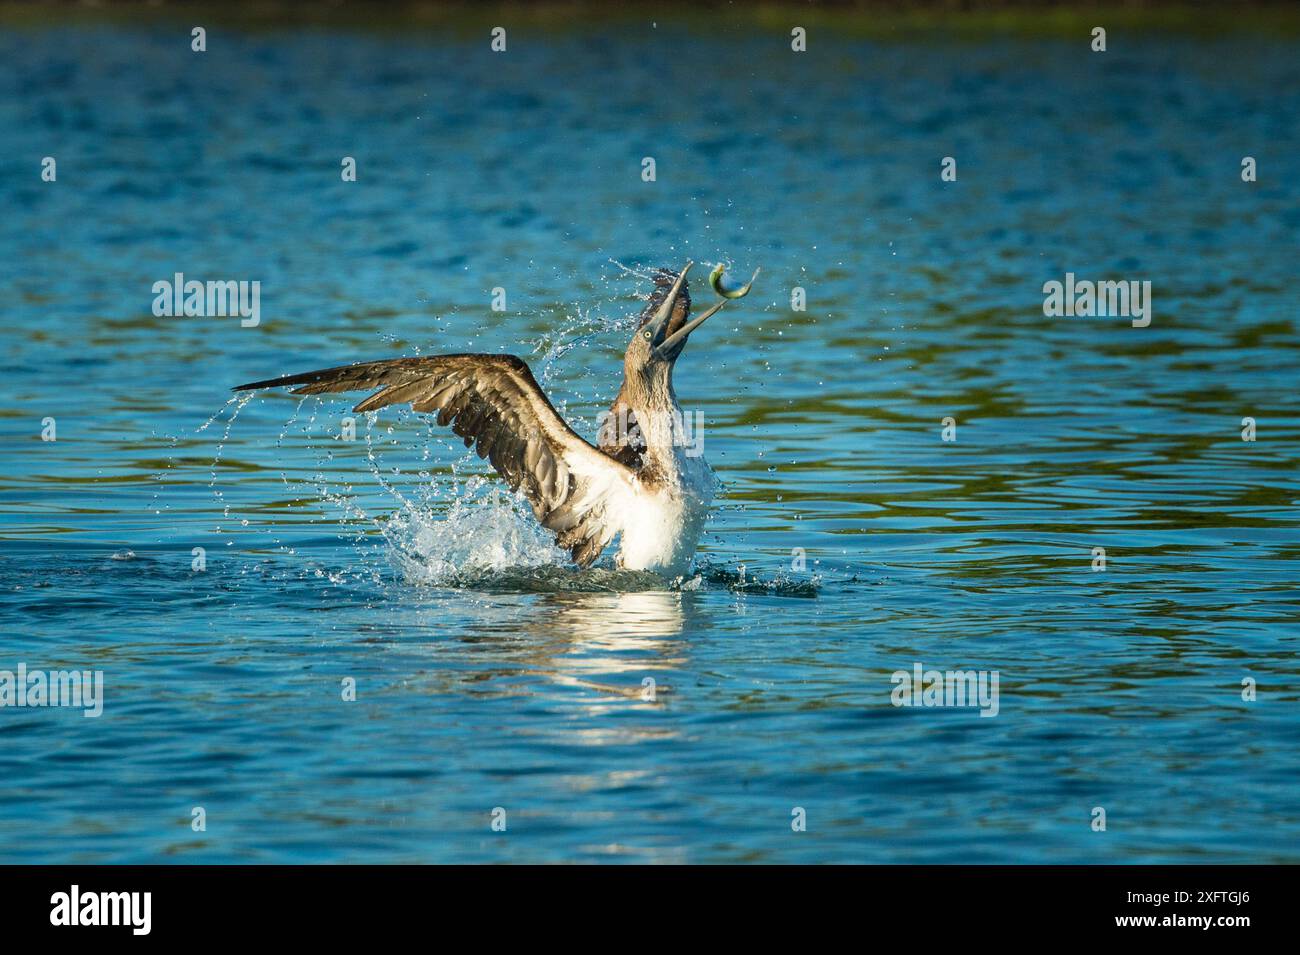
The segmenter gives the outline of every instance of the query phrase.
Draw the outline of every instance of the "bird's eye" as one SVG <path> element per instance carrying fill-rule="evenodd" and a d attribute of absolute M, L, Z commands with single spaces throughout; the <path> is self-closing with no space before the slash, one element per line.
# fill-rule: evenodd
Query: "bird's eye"
<path fill-rule="evenodd" d="M 651 339 L 653 333 L 649 330 L 646 330 L 643 334 L 647 340 Z"/>

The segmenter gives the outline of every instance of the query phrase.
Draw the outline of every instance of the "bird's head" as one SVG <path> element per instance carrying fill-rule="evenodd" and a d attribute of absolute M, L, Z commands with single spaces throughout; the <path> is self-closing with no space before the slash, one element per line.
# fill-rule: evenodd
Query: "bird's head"
<path fill-rule="evenodd" d="M 627 378 L 670 380 L 672 368 L 683 350 L 689 335 L 722 307 L 727 299 L 741 297 L 748 293 L 753 281 L 734 292 L 723 291 L 719 283 L 724 267 L 718 266 L 710 276 L 710 285 L 723 298 L 697 317 L 689 320 L 690 298 L 687 286 L 687 274 L 694 263 L 688 261 L 679 273 L 660 268 L 655 275 L 655 288 L 625 355 L 625 371 Z"/>

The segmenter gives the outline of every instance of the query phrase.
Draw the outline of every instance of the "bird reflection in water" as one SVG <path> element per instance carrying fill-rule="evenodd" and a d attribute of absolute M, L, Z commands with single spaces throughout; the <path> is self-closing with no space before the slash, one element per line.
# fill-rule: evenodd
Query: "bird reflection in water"
<path fill-rule="evenodd" d="M 443 686 L 441 691 L 552 696 L 552 692 L 532 686 L 529 677 L 544 677 L 552 690 L 565 687 L 578 692 L 574 703 L 585 704 L 592 714 L 631 703 L 657 707 L 672 690 L 670 676 L 688 663 L 688 646 L 682 635 L 694 617 L 693 595 L 684 591 L 657 590 L 616 593 L 564 592 L 557 593 L 485 595 L 473 618 L 464 621 L 456 640 L 434 643 L 439 660 L 433 679 L 454 681 L 457 686 Z"/>

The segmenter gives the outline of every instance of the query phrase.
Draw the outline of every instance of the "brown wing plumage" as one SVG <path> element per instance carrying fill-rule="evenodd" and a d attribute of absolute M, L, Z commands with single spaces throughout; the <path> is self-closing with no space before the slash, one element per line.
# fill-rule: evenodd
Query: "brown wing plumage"
<path fill-rule="evenodd" d="M 632 473 L 625 465 L 591 446 L 571 429 L 552 406 L 523 360 L 511 355 L 457 354 L 365 362 L 244 384 L 235 391 L 294 385 L 294 394 L 315 394 L 379 389 L 354 407 L 357 412 L 373 411 L 394 404 L 410 404 L 416 412 L 436 412 L 439 425 L 449 425 L 480 458 L 486 458 L 514 491 L 522 488 L 539 522 L 555 533 L 556 540 L 583 568 L 594 561 L 618 530 L 610 512 L 630 484 Z"/>

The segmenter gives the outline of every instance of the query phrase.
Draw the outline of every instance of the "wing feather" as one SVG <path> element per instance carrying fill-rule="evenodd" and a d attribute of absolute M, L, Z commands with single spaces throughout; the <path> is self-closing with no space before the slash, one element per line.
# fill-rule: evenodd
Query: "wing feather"
<path fill-rule="evenodd" d="M 458 354 L 363 362 L 240 385 L 235 391 L 295 385 L 294 394 L 310 395 L 378 389 L 355 406 L 355 412 L 371 412 L 394 404 L 410 404 L 416 412 L 435 413 L 438 425 L 450 427 L 481 458 L 487 459 L 513 490 L 522 489 L 540 523 L 555 533 L 557 542 L 583 568 L 594 561 L 620 528 L 619 511 L 629 502 L 635 473 L 625 464 L 589 444 L 573 431 L 549 402 L 524 360 L 511 355 Z"/>

